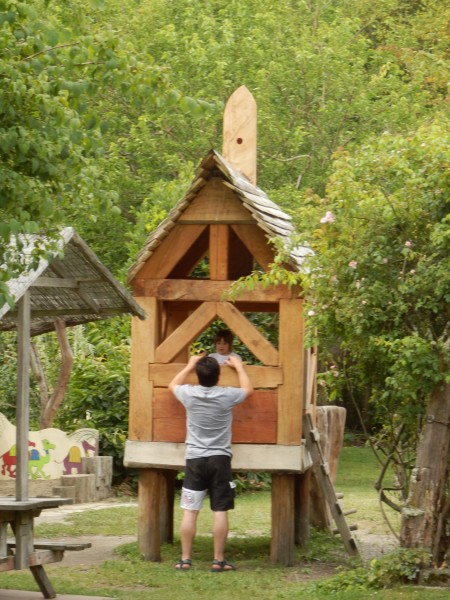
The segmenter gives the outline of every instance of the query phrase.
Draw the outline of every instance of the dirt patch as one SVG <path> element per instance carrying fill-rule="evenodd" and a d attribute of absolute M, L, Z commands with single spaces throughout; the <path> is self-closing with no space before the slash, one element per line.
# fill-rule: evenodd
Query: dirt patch
<path fill-rule="evenodd" d="M 74 538 L 64 537 L 58 539 L 58 541 L 70 543 L 81 543 L 88 542 L 92 544 L 91 548 L 86 549 L 79 551 L 66 551 L 62 561 L 49 565 L 48 568 L 66 567 L 78 566 L 79 570 L 88 569 L 92 566 L 108 561 L 113 560 L 117 558 L 114 552 L 117 547 L 127 543 L 136 542 L 136 536 L 128 535 L 122 536 L 82 536 Z"/>

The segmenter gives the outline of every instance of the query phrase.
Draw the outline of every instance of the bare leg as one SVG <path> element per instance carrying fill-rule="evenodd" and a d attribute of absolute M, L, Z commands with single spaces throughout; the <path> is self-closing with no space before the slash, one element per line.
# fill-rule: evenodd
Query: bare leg
<path fill-rule="evenodd" d="M 185 509 L 183 515 L 180 527 L 181 549 L 181 556 L 182 560 L 191 559 L 193 541 L 196 533 L 196 524 L 199 511 Z"/>
<path fill-rule="evenodd" d="M 214 559 L 220 561 L 220 562 L 224 560 L 224 556 L 225 546 L 227 540 L 228 534 L 228 512 L 224 511 L 213 511 L 213 528 L 214 550 Z"/>

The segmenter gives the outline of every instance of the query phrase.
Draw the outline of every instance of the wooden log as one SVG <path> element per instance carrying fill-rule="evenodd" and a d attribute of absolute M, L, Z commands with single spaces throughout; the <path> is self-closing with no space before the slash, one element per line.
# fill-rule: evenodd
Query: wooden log
<path fill-rule="evenodd" d="M 280 563 L 286 566 L 292 566 L 294 559 L 295 507 L 295 475 L 287 474 L 274 474 L 272 476 L 272 507 L 271 511 L 272 515 L 271 562 Z"/>
<path fill-rule="evenodd" d="M 320 434 L 319 441 L 324 459 L 328 465 L 329 475 L 332 483 L 335 482 L 340 452 L 342 447 L 345 427 L 346 412 L 345 408 L 336 406 L 320 406 L 316 408 L 316 427 Z M 333 521 L 330 510 L 316 477 L 313 472 L 311 477 L 310 498 L 310 523 L 317 528 L 326 529 L 331 529 Z"/>

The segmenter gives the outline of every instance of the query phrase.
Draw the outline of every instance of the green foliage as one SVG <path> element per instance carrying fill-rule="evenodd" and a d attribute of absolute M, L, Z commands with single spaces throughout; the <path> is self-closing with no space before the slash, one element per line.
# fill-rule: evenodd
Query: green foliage
<path fill-rule="evenodd" d="M 123 461 L 124 445 L 127 437 L 128 421 L 129 373 L 129 319 L 115 319 L 114 323 L 93 323 L 80 329 L 78 340 L 75 340 L 74 349 L 77 357 L 71 378 L 68 395 L 55 420 L 55 426 L 68 432 L 85 427 L 91 427 L 100 430 L 100 454 L 114 457 L 114 478 L 122 478 L 124 473 Z"/>
<path fill-rule="evenodd" d="M 374 559 L 367 565 L 350 570 L 345 570 L 325 581 L 316 584 L 316 589 L 332 594 L 343 591 L 358 590 L 362 592 L 370 588 L 380 589 L 387 588 L 403 583 L 416 583 L 421 569 L 430 564 L 431 557 L 428 552 L 421 550 L 400 549 L 396 551 Z"/>
<path fill-rule="evenodd" d="M 386 134 L 354 153 L 340 152 L 335 155 L 335 171 L 330 178 L 325 199 L 316 198 L 317 228 L 312 231 L 311 242 L 317 253 L 311 264 L 310 274 L 305 280 L 309 302 L 308 313 L 312 343 L 317 335 L 325 345 L 341 339 L 341 351 L 335 357 L 339 377 L 323 378 L 326 387 L 343 377 L 357 388 L 367 386 L 371 391 L 375 410 L 382 421 L 389 415 L 402 415 L 413 433 L 431 390 L 448 376 L 448 302 L 450 291 L 448 203 L 450 184 L 445 166 L 448 160 L 448 117 L 439 113 L 435 118 L 407 136 Z"/>

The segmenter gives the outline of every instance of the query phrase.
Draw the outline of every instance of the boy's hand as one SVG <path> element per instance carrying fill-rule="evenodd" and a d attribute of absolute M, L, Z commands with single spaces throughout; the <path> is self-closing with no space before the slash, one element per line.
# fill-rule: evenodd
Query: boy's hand
<path fill-rule="evenodd" d="M 202 354 L 196 355 L 191 356 L 188 361 L 187 366 L 190 370 L 194 370 L 197 363 L 205 354 L 203 352 Z"/>
<path fill-rule="evenodd" d="M 236 369 L 240 366 L 242 366 L 242 362 L 241 359 L 235 356 L 229 356 L 225 362 L 224 365 L 229 366 L 235 369 Z"/>

